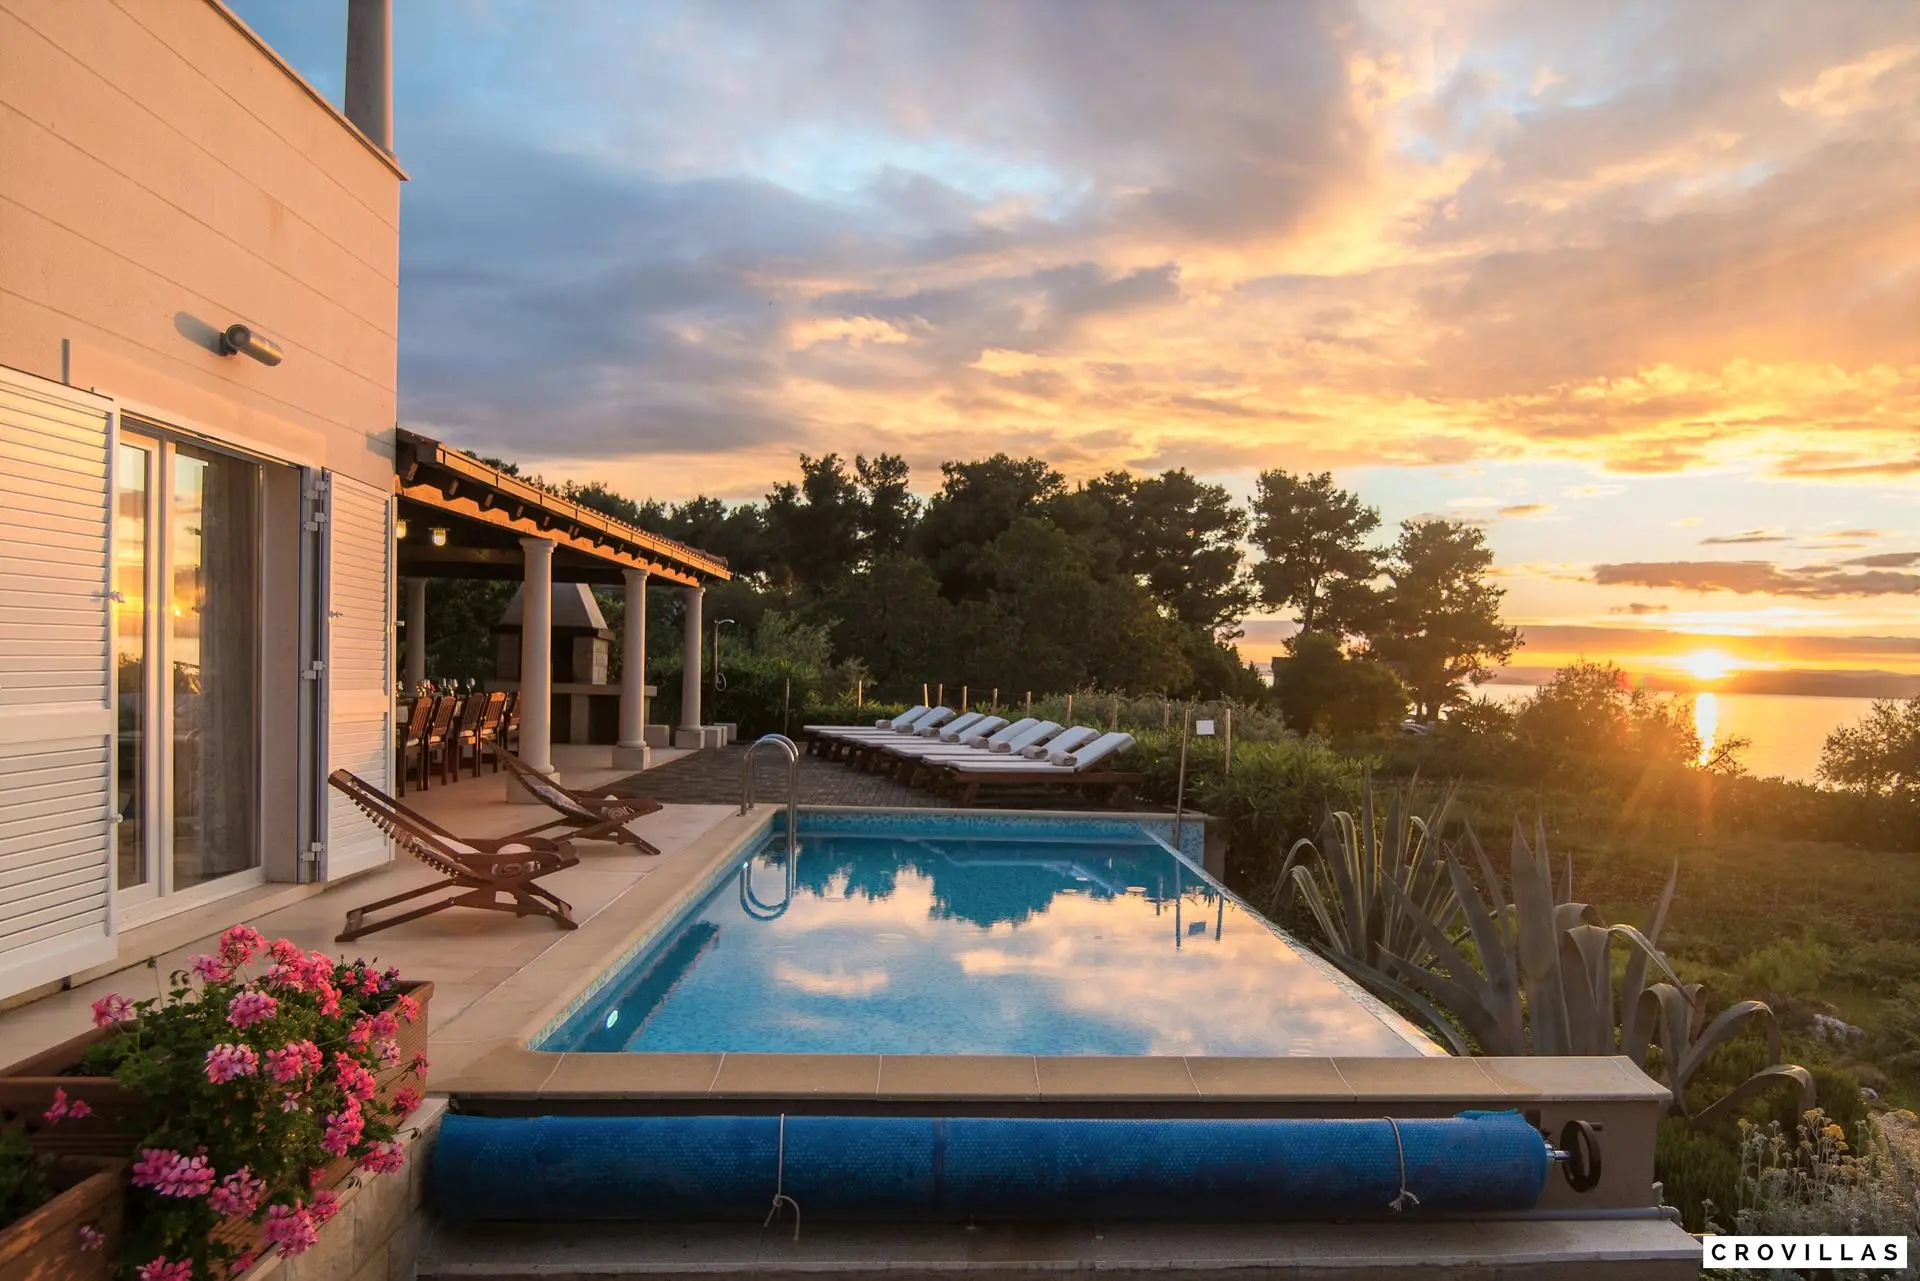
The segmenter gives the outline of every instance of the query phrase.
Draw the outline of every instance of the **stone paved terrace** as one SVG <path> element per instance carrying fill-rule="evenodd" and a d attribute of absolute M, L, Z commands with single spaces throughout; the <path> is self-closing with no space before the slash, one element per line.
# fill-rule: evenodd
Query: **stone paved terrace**
<path fill-rule="evenodd" d="M 612 784 L 609 790 L 621 795 L 648 796 L 668 804 L 739 804 L 742 762 L 747 745 L 737 744 L 725 748 L 700 750 Z M 946 807 L 952 802 L 924 789 L 914 787 L 837 762 L 829 762 L 803 753 L 798 774 L 800 805 L 912 808 Z M 786 761 L 778 752 L 764 750 L 755 761 L 755 798 L 761 802 L 784 802 Z M 1023 791 L 1018 798 L 995 799 L 992 804 L 1024 809 L 1088 809 L 1087 800 L 1065 788 L 1054 794 Z M 1161 809 L 1135 801 L 1124 808 L 1135 811 Z"/>

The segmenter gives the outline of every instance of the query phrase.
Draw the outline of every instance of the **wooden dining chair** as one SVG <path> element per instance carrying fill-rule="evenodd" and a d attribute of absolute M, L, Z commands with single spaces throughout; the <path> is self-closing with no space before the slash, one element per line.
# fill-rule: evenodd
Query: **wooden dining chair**
<path fill-rule="evenodd" d="M 502 747 L 509 751 L 518 752 L 520 745 L 521 710 L 523 698 L 520 690 L 509 691 L 500 730 L 500 740 Z"/>
<path fill-rule="evenodd" d="M 456 781 L 461 767 L 470 749 L 473 757 L 472 777 L 478 777 L 481 751 L 479 733 L 487 702 L 487 696 L 477 693 L 470 693 L 464 698 L 452 732 L 450 744 L 452 775 Z"/>
<path fill-rule="evenodd" d="M 425 790 L 427 765 L 427 737 L 431 726 L 432 700 L 425 697 L 416 697 L 411 704 L 408 716 L 402 726 L 398 748 L 397 795 L 404 798 L 410 762 L 417 760 L 421 790 Z"/>
<path fill-rule="evenodd" d="M 496 773 L 500 770 L 501 735 L 506 707 L 506 692 L 495 690 L 487 695 L 481 717 L 476 747 L 475 774 L 479 771 L 479 757 L 483 752 L 492 755 L 491 770 Z"/>
<path fill-rule="evenodd" d="M 429 775 L 436 760 L 440 764 L 441 781 L 450 783 L 454 780 L 450 774 L 451 752 L 451 738 L 455 713 L 458 709 L 458 700 L 452 694 L 432 698 L 432 710 L 422 764 L 421 790 L 426 791 Z"/>

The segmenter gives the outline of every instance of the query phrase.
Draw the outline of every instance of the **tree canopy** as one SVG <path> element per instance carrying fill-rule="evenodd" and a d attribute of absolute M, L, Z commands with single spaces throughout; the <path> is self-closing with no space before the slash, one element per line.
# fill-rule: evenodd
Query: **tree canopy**
<path fill-rule="evenodd" d="M 1256 603 L 1297 612 L 1312 644 L 1295 640 L 1286 698 L 1300 726 L 1340 733 L 1397 721 L 1410 694 L 1429 713 L 1510 653 L 1517 636 L 1498 622 L 1499 591 L 1485 581 L 1492 559 L 1477 531 L 1443 522 L 1405 525 L 1392 548 L 1369 546 L 1379 514 L 1323 475 L 1261 474 L 1251 511 L 1224 488 L 1179 469 L 1148 476 L 1114 470 L 1075 486 L 1043 459 L 1004 455 L 942 463 L 939 487 L 922 502 L 904 458 L 801 454 L 798 478 L 774 485 L 759 502 L 729 502 L 703 495 L 672 504 L 620 495 L 603 481 L 544 486 L 586 507 L 725 557 L 736 578 L 709 591 L 708 610 L 752 633 L 770 618 L 830 643 L 835 661 L 902 688 L 929 681 L 1038 692 L 1093 686 L 1146 694 L 1253 697 L 1263 688 L 1231 644 Z M 474 585 L 449 582 L 435 588 L 443 603 L 428 611 L 438 653 L 458 667 L 484 665 L 486 642 L 455 641 L 441 621 L 470 630 L 501 603 Z M 655 628 L 677 627 L 680 604 L 672 594 L 656 593 L 648 608 Z M 617 593 L 602 593 L 610 623 L 621 609 Z"/>

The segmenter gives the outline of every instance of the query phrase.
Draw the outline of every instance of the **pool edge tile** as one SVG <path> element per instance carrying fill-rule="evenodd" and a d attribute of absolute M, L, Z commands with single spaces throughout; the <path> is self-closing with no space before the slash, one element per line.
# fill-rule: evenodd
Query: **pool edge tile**
<path fill-rule="evenodd" d="M 876 1054 L 801 1054 L 732 1052 L 725 1054 L 709 1090 L 708 1097 L 877 1099 L 882 1057 Z"/>
<path fill-rule="evenodd" d="M 1330 1103 L 1348 1104 L 1356 1101 L 1356 1094 L 1330 1057 L 1269 1058 L 1253 1056 L 1189 1056 L 1185 1061 L 1200 1098 L 1211 1101 Z"/>
<path fill-rule="evenodd" d="M 1172 1099 L 1199 1100 L 1201 1096 L 1183 1058 L 1167 1056 L 1035 1056 L 1036 1071 L 1041 1099 L 1092 1101 L 1122 1101 Z"/>
<path fill-rule="evenodd" d="M 609 1098 L 698 1099 L 707 1097 L 725 1056 L 719 1053 L 625 1053 L 569 1052 L 547 1056 L 560 1060 L 539 1092 L 543 1098 L 578 1097 Z"/>
<path fill-rule="evenodd" d="M 881 1056 L 878 1096 L 886 1100 L 954 1100 L 985 1101 L 1004 1100 L 1037 1101 L 1041 1097 L 1036 1059 L 1027 1055 L 956 1055 L 916 1054 Z"/>

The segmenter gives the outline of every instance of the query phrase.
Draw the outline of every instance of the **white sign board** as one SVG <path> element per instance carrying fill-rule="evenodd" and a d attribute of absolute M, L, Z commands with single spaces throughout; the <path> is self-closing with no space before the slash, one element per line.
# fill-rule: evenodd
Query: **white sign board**
<path fill-rule="evenodd" d="M 1212 736 L 1215 732 L 1215 722 L 1210 719 L 1202 719 L 1195 722 L 1195 735 L 1200 736 Z"/>

